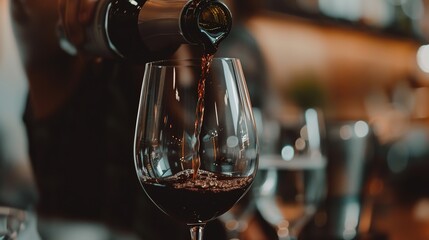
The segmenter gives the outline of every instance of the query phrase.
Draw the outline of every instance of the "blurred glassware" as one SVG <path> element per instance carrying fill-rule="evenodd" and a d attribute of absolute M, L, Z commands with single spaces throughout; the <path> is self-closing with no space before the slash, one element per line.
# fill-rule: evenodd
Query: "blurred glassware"
<path fill-rule="evenodd" d="M 321 146 L 324 130 L 323 120 L 320 111 L 310 108 L 300 113 L 291 121 L 278 122 L 266 119 L 268 124 L 264 124 L 264 133 L 273 132 L 281 132 L 276 138 L 262 138 L 262 145 L 272 146 L 261 152 L 259 171 L 253 188 L 256 199 L 256 207 L 263 219 L 276 229 L 278 239 L 284 240 L 296 239 L 307 222 L 312 218 L 325 196 L 325 171 L 326 161 Z"/>
<path fill-rule="evenodd" d="M 369 174 L 368 170 L 371 164 L 374 151 L 373 147 L 375 142 L 370 125 L 365 121 L 357 120 L 343 121 L 330 122 L 327 126 L 327 148 L 328 164 L 327 168 L 328 192 L 325 209 L 327 218 L 325 228 L 325 235 L 329 237 L 328 239 L 355 239 L 359 234 L 359 226 L 362 215 L 362 211 L 365 207 L 369 209 L 372 207 L 365 205 L 364 188 Z"/>
<path fill-rule="evenodd" d="M 21 231 L 25 228 L 26 216 L 26 212 L 23 210 L 18 209 L 9 207 L 1 206 L 0 207 L 0 239 L 3 240 L 14 240 L 18 239 L 18 236 Z"/>
<path fill-rule="evenodd" d="M 252 218 L 255 208 L 254 200 L 253 196 L 252 191 L 248 191 L 229 211 L 219 217 L 219 219 L 224 225 L 226 233 L 227 240 L 238 240 L 242 238 L 242 234 L 248 229 L 250 219 Z"/>
<path fill-rule="evenodd" d="M 25 161 L 19 159 L 16 161 L 10 161 L 2 156 L 0 150 L 0 240 L 14 239 L 25 240 L 38 240 L 40 239 L 37 227 L 37 222 L 34 210 L 31 209 L 37 203 L 37 194 L 32 178 L 30 165 Z"/>

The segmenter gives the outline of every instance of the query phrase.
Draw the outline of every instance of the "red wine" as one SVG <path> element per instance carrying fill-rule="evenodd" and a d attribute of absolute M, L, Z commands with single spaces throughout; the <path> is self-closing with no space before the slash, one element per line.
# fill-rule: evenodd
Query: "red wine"
<path fill-rule="evenodd" d="M 198 31 L 202 34 L 200 39 L 202 40 L 201 44 L 204 48 L 204 52 L 201 59 L 201 75 L 198 84 L 198 100 L 195 114 L 194 133 L 194 147 L 193 145 L 194 155 L 192 161 L 192 167 L 194 171 L 193 176 L 194 181 L 197 177 L 197 173 L 200 167 L 201 163 L 199 155 L 200 139 L 199 140 L 204 117 L 204 107 L 205 83 L 210 71 L 210 66 L 219 44 L 225 37 L 229 33 L 231 26 L 230 16 L 226 14 L 224 9 L 218 6 L 213 5 L 200 12 L 198 18 Z M 190 9 L 198 9 L 201 2 L 205 1 L 207 0 L 194 0 L 190 2 Z M 210 4 L 213 3 L 206 2 Z"/>
<path fill-rule="evenodd" d="M 244 194 L 250 186 L 252 181 L 253 177 L 235 177 L 211 173 L 200 169 L 196 179 L 193 179 L 193 170 L 185 170 L 175 175 L 162 180 L 158 180 L 152 179 L 141 181 L 144 189 L 153 202 L 165 213 L 179 220 L 189 224 L 196 223 L 204 223 L 215 218 L 229 210 Z"/>
<path fill-rule="evenodd" d="M 201 68 L 202 70 L 200 79 L 198 83 L 198 98 L 195 116 L 194 131 L 194 137 L 195 141 L 194 150 L 194 155 L 192 161 L 192 166 L 194 171 L 193 178 L 196 179 L 197 175 L 200 165 L 199 149 L 200 145 L 200 137 L 201 128 L 203 123 L 204 113 L 205 105 L 204 107 L 205 91 L 205 82 L 210 70 L 210 65 L 213 59 L 214 54 L 203 54 L 202 59 Z"/>
<path fill-rule="evenodd" d="M 224 14 L 219 14 L 224 10 L 214 7 L 208 8 L 207 12 L 203 11 L 199 17 L 198 23 L 200 32 L 204 34 L 203 41 L 204 53 L 201 59 L 201 74 L 198 84 L 197 92 L 198 97 L 195 115 L 193 142 L 192 170 L 185 170 L 172 177 L 162 180 L 154 180 L 142 181 L 144 189 L 158 207 L 166 213 L 176 218 L 183 220 L 188 223 L 197 223 L 206 222 L 213 219 L 229 210 L 243 195 L 252 182 L 252 177 L 245 178 L 229 177 L 225 175 L 216 174 L 200 170 L 201 160 L 199 155 L 200 145 L 200 135 L 204 117 L 205 103 L 205 89 L 206 81 L 210 71 L 210 66 L 219 43 L 228 32 L 230 27 L 229 22 Z M 191 9 L 196 7 L 200 4 L 201 0 L 195 0 L 190 3 Z M 218 33 L 223 33 L 217 37 Z"/>

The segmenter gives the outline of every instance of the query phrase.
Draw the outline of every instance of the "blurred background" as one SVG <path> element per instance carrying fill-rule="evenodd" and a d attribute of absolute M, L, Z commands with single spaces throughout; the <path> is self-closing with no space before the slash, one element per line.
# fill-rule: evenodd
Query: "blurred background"
<path fill-rule="evenodd" d="M 301 114 L 300 109 L 316 108 L 323 112 L 325 135 L 321 136 L 323 152 L 327 157 L 327 187 L 326 198 L 315 215 L 304 228 L 301 235 L 302 239 L 322 239 L 324 235 L 337 239 L 387 239 L 392 240 L 415 239 L 429 239 L 429 44 L 429 1 L 423 0 L 232 0 L 227 2 L 234 15 L 234 27 L 229 37 L 220 47 L 218 55 L 241 58 L 253 105 L 260 113 L 261 120 L 271 117 L 285 123 Z M 0 140 L 10 143 L 6 149 L 0 149 L 0 153 L 15 159 L 21 159 L 23 179 L 15 179 L 11 184 L 10 177 L 0 172 L 1 184 L 31 185 L 28 170 L 29 165 L 22 123 L 22 112 L 26 101 L 27 81 L 18 59 L 17 50 L 8 17 L 7 1 L 0 0 L 0 126 L 0 132 L 13 131 L 12 135 L 0 134 Z M 255 209 L 240 232 L 240 239 L 275 239 L 272 228 Z M 342 127 L 357 122 L 366 124 L 365 140 L 366 148 L 360 148 L 344 134 Z M 357 185 L 353 193 L 337 190 L 345 180 Z M 267 130 L 267 122 L 260 121 L 264 141 L 276 134 Z M 350 195 L 357 199 L 352 208 L 345 203 Z M 268 144 L 261 146 L 263 153 L 273 151 Z M 353 158 L 347 168 L 340 168 L 348 158 Z M 1 163 L 1 172 L 11 168 L 9 164 Z M 231 222 L 226 217 L 225 224 L 227 229 Z M 341 177 L 337 177 L 339 171 L 347 171 Z"/>
<path fill-rule="evenodd" d="M 249 60 L 241 47 L 236 47 L 237 55 L 243 60 L 247 73 L 249 89 L 257 92 L 264 88 L 252 86 L 263 83 L 267 93 L 253 95 L 265 116 L 276 116 L 286 122 L 299 112 L 297 108 L 317 107 L 324 112 L 326 131 L 323 148 L 327 156 L 327 191 L 326 202 L 303 233 L 301 238 L 314 239 L 325 239 L 321 236 L 331 235 L 327 239 L 429 239 L 429 213 L 428 188 L 429 110 L 428 35 L 428 1 L 411 0 L 277 0 L 255 1 L 236 1 L 237 8 L 249 8 L 244 15 L 242 25 L 253 38 L 262 58 L 261 62 Z M 369 131 L 366 141 L 369 147 L 363 149 L 357 141 L 349 141 L 341 132 L 349 123 L 362 121 L 367 124 Z M 356 192 L 360 196 L 357 205 L 347 205 L 348 197 L 355 194 L 339 190 L 348 180 L 357 185 Z M 250 79 L 261 72 L 261 79 Z M 341 170 L 346 176 L 338 177 Z M 356 161 L 347 165 L 346 161 Z M 229 55 L 235 55 L 232 49 Z"/>

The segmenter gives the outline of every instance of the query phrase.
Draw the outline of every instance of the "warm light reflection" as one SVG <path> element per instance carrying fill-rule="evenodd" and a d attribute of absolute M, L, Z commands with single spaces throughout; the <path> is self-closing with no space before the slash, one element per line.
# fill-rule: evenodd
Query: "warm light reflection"
<path fill-rule="evenodd" d="M 355 123 L 354 128 L 355 133 L 357 137 L 362 137 L 360 138 L 367 136 L 369 132 L 369 127 L 367 123 L 363 121 L 359 121 Z"/>
<path fill-rule="evenodd" d="M 429 45 L 423 45 L 418 49 L 417 54 L 417 61 L 418 65 L 423 72 L 429 73 Z"/>
<path fill-rule="evenodd" d="M 227 138 L 227 145 L 229 148 L 233 148 L 237 147 L 239 143 L 239 139 L 235 136 L 231 136 Z"/>
<path fill-rule="evenodd" d="M 388 3 L 384 0 L 363 0 L 362 3 L 363 4 L 362 9 L 362 21 L 369 25 L 384 28 L 382 27 L 386 27 L 394 21 L 395 15 L 395 8 L 392 4 Z"/>
<path fill-rule="evenodd" d="M 134 0 L 129 0 L 129 3 L 135 6 L 138 6 L 138 2 Z"/>
<path fill-rule="evenodd" d="M 319 119 L 318 112 L 314 109 L 309 108 L 305 112 L 305 118 L 307 125 L 306 127 L 309 144 L 309 146 L 311 150 L 315 150 L 317 151 L 320 147 L 320 138 Z"/>
<path fill-rule="evenodd" d="M 360 0 L 319 0 L 319 6 L 323 13 L 329 16 L 331 16 L 337 18 L 342 18 L 354 21 L 358 20 L 361 16 L 361 11 L 362 7 L 361 2 Z"/>
<path fill-rule="evenodd" d="M 307 127 L 306 125 L 302 127 L 300 131 L 300 135 L 302 139 L 307 140 L 308 140 L 308 132 Z"/>
<path fill-rule="evenodd" d="M 352 137 L 356 137 L 361 138 L 366 137 L 369 133 L 369 125 L 364 121 L 357 121 L 352 125 L 344 125 L 340 127 L 339 134 L 341 139 L 344 140 L 348 140 L 352 138 Z"/>
<path fill-rule="evenodd" d="M 360 207 L 358 203 L 352 202 L 354 203 L 350 203 L 346 206 L 345 217 L 344 228 L 343 235 L 343 239 L 350 240 L 348 239 L 353 239 L 355 238 L 357 233 L 356 229 L 358 225 L 359 219 Z"/>
<path fill-rule="evenodd" d="M 352 21 L 362 21 L 369 25 L 379 26 L 382 27 L 387 26 L 393 21 L 394 17 L 394 7 L 389 3 L 383 0 L 319 0 L 319 8 L 321 9 L 322 13 L 330 17 L 344 19 Z M 416 4 L 408 4 L 404 6 L 401 5 L 406 12 L 414 16 L 415 16 L 418 9 L 415 9 Z"/>
<path fill-rule="evenodd" d="M 295 154 L 294 148 L 292 146 L 288 145 L 287 145 L 282 148 L 281 153 L 282 159 L 288 161 L 292 160 Z"/>
<path fill-rule="evenodd" d="M 339 134 L 341 139 L 346 140 L 350 139 L 351 138 L 353 133 L 352 128 L 348 125 L 344 125 L 340 127 Z"/>
<path fill-rule="evenodd" d="M 420 0 L 403 0 L 401 4 L 401 8 L 404 14 L 411 19 L 415 19 L 414 20 L 422 18 L 422 17 L 424 13 L 424 6 L 422 1 Z"/>
<path fill-rule="evenodd" d="M 305 149 L 306 145 L 306 143 L 304 139 L 302 138 L 298 138 L 295 142 L 295 146 L 298 151 L 303 151 Z"/>
<path fill-rule="evenodd" d="M 216 122 L 217 126 L 221 125 L 219 123 L 219 115 L 217 106 L 217 102 L 214 103 L 215 113 Z"/>

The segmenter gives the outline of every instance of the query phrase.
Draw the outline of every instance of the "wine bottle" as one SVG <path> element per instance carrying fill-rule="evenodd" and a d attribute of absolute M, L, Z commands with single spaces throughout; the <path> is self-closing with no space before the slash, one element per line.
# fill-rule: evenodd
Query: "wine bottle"
<path fill-rule="evenodd" d="M 160 57 L 170 49 L 175 49 L 182 43 L 203 45 L 205 52 L 215 52 L 219 44 L 229 33 L 232 23 L 232 16 L 227 6 L 217 0 L 99 0 L 93 21 L 86 30 L 86 40 L 81 50 L 91 54 L 104 57 L 116 57 L 134 60 L 147 59 L 148 55 Z"/>

